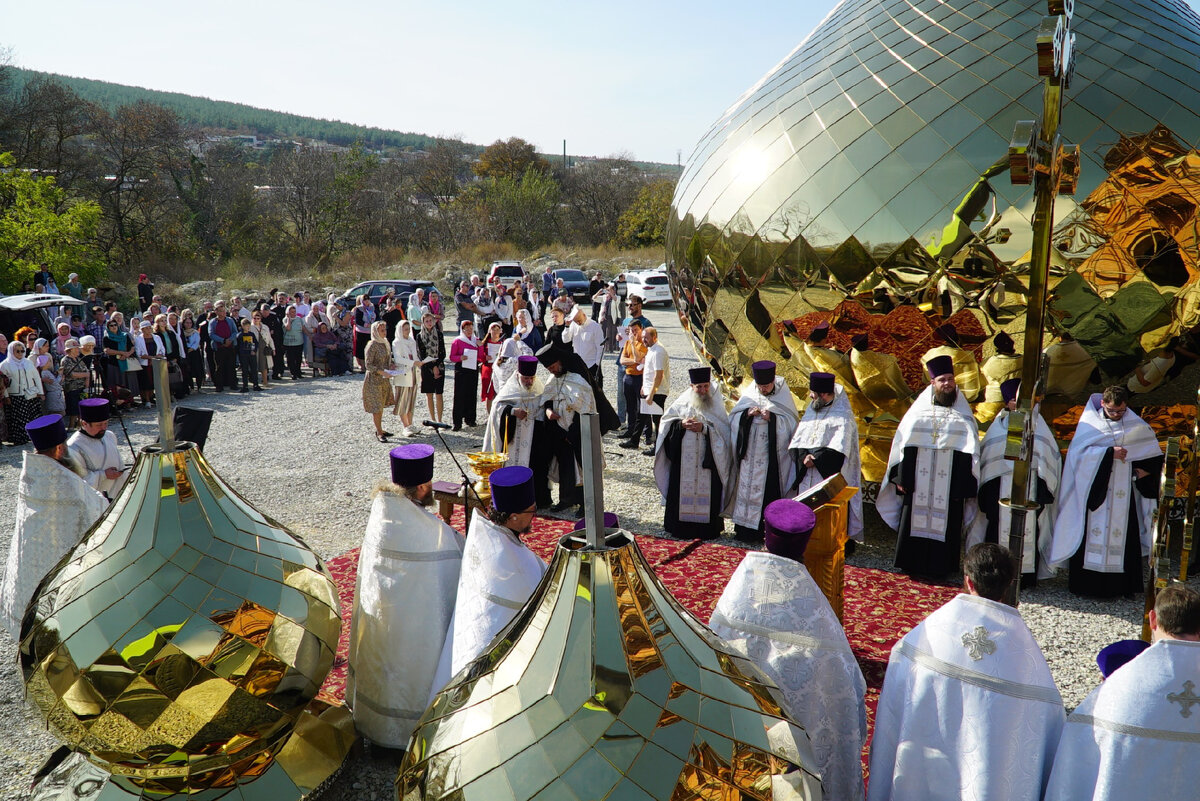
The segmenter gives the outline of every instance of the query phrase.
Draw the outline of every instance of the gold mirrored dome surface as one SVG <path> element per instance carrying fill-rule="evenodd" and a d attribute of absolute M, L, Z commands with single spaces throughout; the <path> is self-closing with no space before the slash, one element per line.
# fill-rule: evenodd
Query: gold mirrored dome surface
<path fill-rule="evenodd" d="M 190 442 L 167 451 L 144 448 L 125 487 L 102 519 L 43 581 L 23 620 L 19 656 L 28 694 L 66 745 L 109 773 L 127 794 L 215 791 L 233 791 L 232 797 L 298 797 L 313 789 L 339 767 L 354 737 L 345 710 L 311 703 L 333 662 L 341 624 L 335 584 L 322 563 L 296 536 L 256 511 L 224 484 Z M 252 794 L 247 782 L 263 779 Z"/>
<path fill-rule="evenodd" d="M 607 550 L 588 550 L 580 539 L 563 538 L 540 589 L 487 651 L 438 694 L 418 725 L 396 781 L 396 797 L 401 800 L 518 801 L 525 799 L 746 799 L 820 799 L 821 789 L 807 735 L 783 717 L 774 686 L 753 663 L 735 653 L 686 611 L 663 588 L 628 533 L 610 530 Z"/>
<path fill-rule="evenodd" d="M 1044 0 L 845 0 L 789 55 L 732 105 L 702 138 L 678 182 L 669 222 L 667 248 L 674 298 L 699 352 L 736 386 L 759 358 L 776 360 L 792 388 L 803 394 L 809 370 L 826 368 L 804 343 L 818 321 L 832 324 L 825 346 L 845 352 L 856 333 L 868 336 L 868 350 L 888 364 L 845 365 L 847 389 L 861 417 L 898 416 L 908 404 L 901 395 L 926 383 L 920 358 L 946 341 L 935 329 L 947 320 L 955 325 L 962 346 L 982 362 L 995 352 L 988 337 L 1004 329 L 1022 346 L 1031 241 L 1032 187 L 1011 184 L 1006 153 L 1016 122 L 1041 116 L 1043 80 L 1036 74 L 1035 36 L 1047 8 Z M 1065 141 L 1080 145 L 1081 167 L 1076 192 L 1056 200 L 1046 343 L 1058 332 L 1070 333 L 1110 383 L 1125 382 L 1140 364 L 1166 369 L 1175 358 L 1168 345 L 1200 345 L 1200 250 L 1197 211 L 1200 206 L 1200 20 L 1185 3 L 1166 0 L 1081 0 L 1075 4 L 1076 71 L 1066 95 L 1061 131 Z"/>

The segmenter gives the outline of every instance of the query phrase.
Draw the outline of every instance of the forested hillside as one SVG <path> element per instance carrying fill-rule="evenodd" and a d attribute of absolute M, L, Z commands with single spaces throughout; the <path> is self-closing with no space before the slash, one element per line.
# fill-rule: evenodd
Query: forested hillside
<path fill-rule="evenodd" d="M 13 67 L 12 82 L 17 89 L 36 78 L 49 79 L 69 88 L 84 100 L 94 103 L 111 112 L 120 107 L 140 102 L 148 102 L 172 110 L 185 125 L 254 135 L 266 138 L 305 138 L 346 146 L 359 143 L 371 149 L 392 148 L 426 149 L 436 142 L 436 138 L 424 135 L 350 124 L 341 121 L 320 119 L 264 109 L 238 103 L 216 100 L 179 93 L 153 90 L 88 79 L 41 72 Z"/>

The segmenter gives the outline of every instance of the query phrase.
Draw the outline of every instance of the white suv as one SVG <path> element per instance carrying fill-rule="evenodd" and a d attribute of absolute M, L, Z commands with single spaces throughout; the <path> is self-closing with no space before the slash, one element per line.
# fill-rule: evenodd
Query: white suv
<path fill-rule="evenodd" d="M 509 288 L 514 281 L 525 281 L 527 274 L 522 262 L 518 261 L 494 261 L 491 266 L 486 282 L 490 287 L 500 282 Z"/>
<path fill-rule="evenodd" d="M 648 270 L 646 271 L 627 273 L 626 278 L 629 296 L 640 296 L 645 304 L 660 303 L 668 306 L 671 302 L 669 280 L 665 272 L 657 270 Z"/>

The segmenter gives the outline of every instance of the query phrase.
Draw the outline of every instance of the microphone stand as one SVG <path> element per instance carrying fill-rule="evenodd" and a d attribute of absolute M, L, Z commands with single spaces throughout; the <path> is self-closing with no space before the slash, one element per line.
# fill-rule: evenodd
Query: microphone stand
<path fill-rule="evenodd" d="M 124 412 L 120 410 L 119 405 L 114 401 L 110 401 L 110 417 L 115 416 L 124 434 L 132 456 L 133 462 L 136 462 L 137 456 L 124 420 Z"/>
<path fill-rule="evenodd" d="M 463 480 L 463 487 L 464 513 L 469 507 L 469 501 L 468 490 L 475 495 L 475 499 L 479 504 L 481 510 L 485 510 L 486 506 L 474 488 L 473 483 L 463 468 L 441 433 L 441 429 L 436 425 L 430 425 L 427 421 L 425 425 L 433 429 L 462 476 Z"/>

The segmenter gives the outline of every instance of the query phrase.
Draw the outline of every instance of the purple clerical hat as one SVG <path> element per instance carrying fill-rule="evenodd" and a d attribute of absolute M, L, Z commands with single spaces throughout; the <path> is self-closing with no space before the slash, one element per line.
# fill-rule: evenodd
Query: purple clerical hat
<path fill-rule="evenodd" d="M 515 513 L 522 512 L 535 505 L 535 498 L 532 469 L 525 466 L 514 465 L 498 469 L 489 476 L 493 508 L 501 512 Z"/>
<path fill-rule="evenodd" d="M 938 355 L 926 362 L 926 367 L 931 379 L 942 375 L 954 373 L 953 360 L 951 356 L 947 355 Z"/>
<path fill-rule="evenodd" d="M 809 378 L 809 385 L 812 392 L 819 394 L 834 394 L 835 378 L 833 374 L 824 372 L 812 372 Z"/>
<path fill-rule="evenodd" d="M 605 512 L 604 517 L 603 524 L 606 529 L 618 527 L 619 523 L 618 516 L 612 512 Z M 574 525 L 573 531 L 580 531 L 586 528 L 586 518 L 580 518 Z"/>
<path fill-rule="evenodd" d="M 389 456 L 392 481 L 399 486 L 408 487 L 415 487 L 432 480 L 434 464 L 434 449 L 432 445 L 421 443 L 415 443 L 396 447 L 391 450 Z"/>
<path fill-rule="evenodd" d="M 689 368 L 689 382 L 692 384 L 698 384 L 709 383 L 711 380 L 711 368 L 704 365 L 704 367 Z"/>
<path fill-rule="evenodd" d="M 49 450 L 66 441 L 67 437 L 66 429 L 62 416 L 58 414 L 50 414 L 36 418 L 25 425 L 25 429 L 32 443 L 35 450 L 39 452 Z"/>
<path fill-rule="evenodd" d="M 1004 402 L 1007 403 L 1017 398 L 1021 381 L 1020 378 L 1011 378 L 1001 383 L 1000 389 Z"/>
<path fill-rule="evenodd" d="M 755 383 L 761 385 L 773 384 L 776 374 L 776 363 L 768 360 L 754 362 L 752 365 L 752 371 Z"/>
<path fill-rule="evenodd" d="M 801 561 L 816 521 L 815 513 L 806 505 L 793 499 L 779 499 L 768 504 L 763 513 L 764 525 L 764 542 L 767 550 L 773 554 Z"/>
<path fill-rule="evenodd" d="M 538 365 L 538 361 L 537 357 L 530 355 L 523 355 L 518 358 L 518 362 L 517 366 L 519 374 L 528 377 L 536 375 Z"/>
<path fill-rule="evenodd" d="M 1149 643 L 1139 639 L 1128 639 L 1115 642 L 1105 647 L 1098 653 L 1096 660 L 1101 673 L 1106 679 L 1118 669 L 1133 659 L 1145 650 L 1150 647 Z"/>
<path fill-rule="evenodd" d="M 79 401 L 79 416 L 82 421 L 92 423 L 105 421 L 110 418 L 109 400 L 102 398 L 90 398 Z"/>

